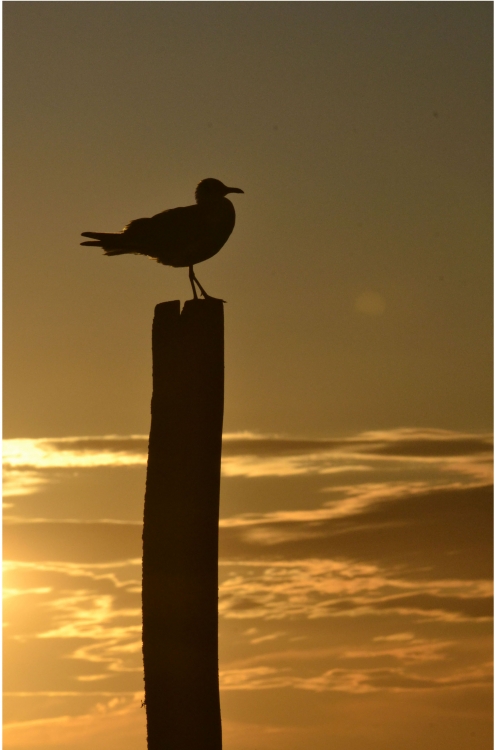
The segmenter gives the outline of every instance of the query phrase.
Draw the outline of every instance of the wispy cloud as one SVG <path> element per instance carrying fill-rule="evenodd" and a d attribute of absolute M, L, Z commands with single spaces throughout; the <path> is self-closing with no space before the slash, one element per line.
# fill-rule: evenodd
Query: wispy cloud
<path fill-rule="evenodd" d="M 126 561 L 119 565 L 91 565 L 68 563 L 47 563 L 39 565 L 32 563 L 7 563 L 5 573 L 6 586 L 3 593 L 8 601 L 23 591 L 26 605 L 36 616 L 23 619 L 23 623 L 16 622 L 14 633 L 10 623 L 11 615 L 7 600 L 5 605 L 6 634 L 18 641 L 54 641 L 71 643 L 71 648 L 65 657 L 80 661 L 84 668 L 77 678 L 80 682 L 89 683 L 106 679 L 117 673 L 142 673 L 141 640 L 141 564 L 139 559 Z"/>
<path fill-rule="evenodd" d="M 266 563 L 254 562 L 241 564 L 234 568 L 235 572 L 221 585 L 219 611 L 225 617 L 246 620 L 258 619 L 279 620 L 296 617 L 318 618 L 327 617 L 352 617 L 393 614 L 415 619 L 457 622 L 473 620 L 484 621 L 491 619 L 492 589 L 490 581 L 476 580 L 409 580 L 378 566 L 366 565 L 356 562 L 317 559 Z"/>
<path fill-rule="evenodd" d="M 239 634 L 239 651 L 235 662 L 221 662 L 222 691 L 286 690 L 356 695 L 449 690 L 485 686 L 489 683 L 489 643 L 478 636 L 488 630 L 491 616 L 491 444 L 488 436 L 433 430 L 390 430 L 328 440 L 300 440 L 241 433 L 224 436 L 223 469 L 233 487 L 242 479 L 255 491 L 258 477 L 274 477 L 273 484 L 287 486 L 285 478 L 295 476 L 299 487 L 314 487 L 298 506 L 268 505 L 266 512 L 241 513 L 222 519 L 220 531 L 220 628 Z M 112 724 L 143 728 L 144 714 L 136 699 L 142 684 L 141 629 L 141 523 L 99 518 L 95 520 L 22 518 L 23 497 L 76 471 L 146 466 L 147 438 L 143 436 L 6 441 L 4 463 L 16 514 L 7 515 L 4 534 L 6 643 L 17 649 L 25 645 L 33 655 L 58 654 L 60 676 L 46 696 L 68 701 L 91 700 L 98 704 L 93 712 L 83 707 L 76 716 L 7 725 L 6 736 L 12 747 L 38 747 L 42 739 L 52 747 L 95 745 Z M 316 646 L 308 633 L 324 634 L 329 627 L 341 636 L 328 647 Z M 11 690 L 12 700 L 23 700 L 22 695 L 45 695 L 33 689 L 36 683 L 16 683 L 27 690 Z M 463 652 L 467 632 L 477 646 Z M 131 749 L 127 737 L 122 737 L 122 747 Z"/>
<path fill-rule="evenodd" d="M 487 664 L 475 670 L 469 669 L 459 670 L 448 676 L 426 676 L 399 667 L 356 669 L 334 668 L 312 677 L 303 677 L 293 674 L 291 669 L 281 669 L 265 666 L 241 669 L 224 670 L 220 672 L 221 689 L 226 690 L 264 690 L 286 688 L 317 692 L 338 692 L 356 694 L 384 691 L 392 692 L 456 689 L 463 687 L 491 687 L 491 665 Z"/>
<path fill-rule="evenodd" d="M 128 750 L 142 745 L 142 738 L 146 736 L 145 723 L 145 713 L 141 707 L 142 693 L 129 692 L 109 695 L 102 693 L 94 693 L 102 699 L 97 701 L 91 711 L 74 716 L 69 714 L 54 717 L 6 723 L 3 728 L 5 746 L 14 748 L 69 747 L 82 750 L 90 745 L 97 750 L 106 750 L 109 736 L 121 748 Z M 72 697 L 79 697 L 80 693 L 74 693 Z"/>
<path fill-rule="evenodd" d="M 3 441 L 4 496 L 12 496 L 29 494 L 37 491 L 54 478 L 54 470 L 75 469 L 88 469 L 102 467 L 146 466 L 148 440 L 145 436 L 132 435 L 127 437 L 112 436 L 94 437 L 71 437 L 56 439 L 11 439 Z"/>
<path fill-rule="evenodd" d="M 23 468 L 13 468 L 9 463 L 4 463 L 3 476 L 3 497 L 12 497 L 32 494 L 38 491 L 45 485 L 49 483 L 51 478 L 49 476 L 45 476 L 38 470 Z M 3 507 L 12 507 L 11 503 L 5 503 Z"/>
<path fill-rule="evenodd" d="M 113 436 L 91 437 L 69 437 L 57 439 L 12 439 L 4 441 L 3 458 L 5 465 L 13 468 L 20 467 L 27 467 L 40 469 L 67 468 L 90 468 L 96 466 L 119 466 L 141 464 L 146 463 L 147 449 L 147 440 L 144 436 L 133 435 L 125 437 Z"/>
<path fill-rule="evenodd" d="M 443 471 L 485 478 L 490 475 L 491 437 L 484 434 L 468 434 L 450 431 L 427 429 L 399 429 L 386 431 L 362 433 L 350 438 L 310 440 L 258 435 L 250 433 L 224 434 L 222 467 L 225 477 L 293 476 L 315 474 L 329 475 L 368 472 L 376 465 L 397 467 L 398 462 L 406 462 L 409 466 L 432 465 Z M 54 470 L 133 466 L 146 466 L 148 439 L 144 435 L 111 436 L 79 437 L 4 440 L 3 457 L 6 485 L 4 494 L 13 496 L 36 491 L 53 476 Z"/>
<path fill-rule="evenodd" d="M 337 497 L 324 503 L 322 507 L 315 509 L 288 511 L 279 511 L 261 514 L 254 514 L 248 513 L 221 520 L 220 527 L 225 529 L 239 527 L 262 526 L 296 524 L 300 526 L 299 534 L 303 533 L 301 524 L 310 523 L 313 528 L 313 536 L 318 534 L 318 525 L 325 521 L 340 519 L 361 514 L 367 510 L 387 502 L 397 501 L 422 495 L 431 490 L 432 482 L 418 481 L 416 482 L 386 482 L 364 483 L 349 486 L 343 485 L 330 488 L 324 488 L 323 491 L 337 495 Z M 270 530 L 266 528 L 266 534 L 258 537 L 260 541 L 270 544 Z M 457 489 L 461 486 L 458 482 L 453 484 L 436 487 L 436 489 Z M 473 487 L 480 486 L 476 483 L 472 483 Z"/>
<path fill-rule="evenodd" d="M 402 619 L 407 623 L 482 624 L 491 619 L 491 586 L 489 581 L 471 580 L 409 580 L 400 576 L 399 572 L 357 562 L 314 559 L 266 564 L 259 561 L 222 565 L 230 573 L 220 587 L 219 615 L 227 620 L 256 623 L 247 633 L 251 647 L 257 648 L 276 643 L 284 644 L 279 659 L 287 659 L 292 668 L 302 659 L 292 652 L 285 652 L 289 625 L 293 636 L 305 631 L 302 622 L 327 618 Z M 142 667 L 141 650 L 140 561 L 128 561 L 115 569 L 104 565 L 9 563 L 6 575 L 6 636 L 18 641 L 68 643 L 64 656 L 79 663 L 77 681 L 88 686 L 107 681 L 112 684 L 123 675 L 134 675 L 140 681 Z M 332 660 L 394 660 L 401 669 L 420 663 L 442 660 L 451 642 L 418 638 L 407 630 L 387 638 L 375 639 L 365 648 L 338 647 L 331 652 Z M 333 682 L 310 681 L 301 682 L 296 670 L 295 677 L 269 664 L 263 663 L 236 667 L 224 676 L 226 689 L 255 689 L 261 679 L 263 689 L 282 685 L 310 689 L 339 689 Z M 25 615 L 21 623 L 15 620 L 15 610 L 9 610 L 9 600 L 14 602 L 18 591 L 24 591 Z M 260 625 L 283 621 L 286 627 L 260 631 Z M 305 661 L 312 658 L 310 647 L 304 654 Z"/>

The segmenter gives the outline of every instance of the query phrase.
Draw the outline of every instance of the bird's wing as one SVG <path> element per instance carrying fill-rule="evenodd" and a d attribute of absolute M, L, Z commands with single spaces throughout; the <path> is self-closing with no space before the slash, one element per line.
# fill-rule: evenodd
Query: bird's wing
<path fill-rule="evenodd" d="M 199 243 L 204 232 L 203 221 L 196 205 L 171 209 L 159 213 L 150 218 L 143 218 L 132 221 L 125 227 L 124 232 L 126 243 L 130 246 L 138 248 L 140 252 L 151 256 L 166 264 L 173 265 L 177 262 L 182 262 L 191 249 Z"/>
<path fill-rule="evenodd" d="M 145 235 L 150 222 L 150 218 L 140 218 L 131 221 L 126 225 L 122 231 L 124 233 L 129 237 L 133 236 L 137 237 L 141 235 Z"/>
<path fill-rule="evenodd" d="M 174 242 L 183 242 L 188 243 L 196 240 L 204 229 L 202 225 L 202 217 L 197 205 L 193 205 L 185 207 L 180 207 L 164 211 L 153 216 L 150 220 L 154 231 L 161 236 L 169 238 Z"/>

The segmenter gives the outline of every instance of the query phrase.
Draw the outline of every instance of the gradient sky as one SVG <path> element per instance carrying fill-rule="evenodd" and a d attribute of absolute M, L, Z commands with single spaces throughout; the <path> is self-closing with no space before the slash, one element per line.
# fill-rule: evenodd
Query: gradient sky
<path fill-rule="evenodd" d="M 215 177 L 246 192 L 233 196 L 238 223 L 225 248 L 195 271 L 209 293 L 227 299 L 225 441 L 222 488 L 220 661 L 225 750 L 328 750 L 435 750 L 491 747 L 490 711 L 491 607 L 490 435 L 492 427 L 492 4 L 487 2 L 4 2 L 4 422 L 6 479 L 5 748 L 145 750 L 140 644 L 140 538 L 151 389 L 151 323 L 156 303 L 191 296 L 186 272 L 134 256 L 105 258 L 99 249 L 79 247 L 81 230 L 117 231 L 132 219 L 191 202 L 201 178 Z"/>

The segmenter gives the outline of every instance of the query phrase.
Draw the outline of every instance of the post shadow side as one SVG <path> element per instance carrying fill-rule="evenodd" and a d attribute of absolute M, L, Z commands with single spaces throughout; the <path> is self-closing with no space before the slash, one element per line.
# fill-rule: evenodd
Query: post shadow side
<path fill-rule="evenodd" d="M 179 300 L 156 305 L 152 333 L 153 388 L 143 533 L 143 652 L 148 741 L 148 750 L 222 750 L 218 670 L 218 537 L 220 474 L 224 393 L 224 345 L 223 304 L 221 300 L 188 300 L 181 314 Z"/>

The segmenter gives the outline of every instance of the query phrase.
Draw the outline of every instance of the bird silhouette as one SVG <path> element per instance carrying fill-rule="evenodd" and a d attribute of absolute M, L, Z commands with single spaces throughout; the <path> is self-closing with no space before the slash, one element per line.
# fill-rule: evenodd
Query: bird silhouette
<path fill-rule="evenodd" d="M 118 233 L 83 232 L 82 236 L 91 238 L 93 241 L 85 241 L 80 245 L 102 247 L 105 255 L 135 254 L 150 257 L 165 265 L 189 268 L 189 277 L 195 299 L 198 299 L 195 283 L 204 298 L 210 297 L 201 285 L 195 275 L 193 266 L 212 257 L 223 247 L 233 230 L 235 223 L 235 212 L 233 204 L 225 196 L 230 193 L 244 193 L 242 189 L 225 186 L 219 179 L 207 178 L 198 183 L 195 193 L 196 204 L 166 210 L 151 217 L 133 220 Z"/>

